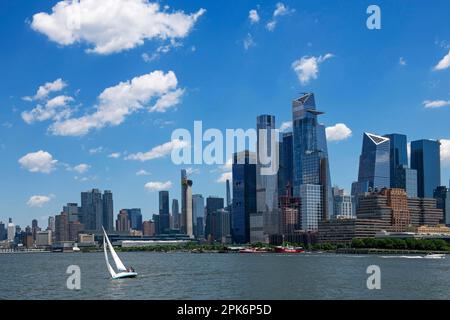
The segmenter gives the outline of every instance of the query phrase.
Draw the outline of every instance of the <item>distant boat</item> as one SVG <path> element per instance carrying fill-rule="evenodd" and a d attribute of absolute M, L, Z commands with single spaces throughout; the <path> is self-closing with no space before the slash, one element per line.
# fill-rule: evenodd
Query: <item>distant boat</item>
<path fill-rule="evenodd" d="M 106 264 L 109 272 L 112 278 L 112 279 L 135 278 L 138 274 L 131 268 L 126 268 L 115 251 L 108 237 L 106 232 L 103 227 L 104 236 L 103 243 Z M 108 259 L 107 248 L 109 248 L 118 272 L 116 273 L 110 264 Z"/>
<path fill-rule="evenodd" d="M 276 247 L 275 248 L 275 252 L 278 253 L 304 253 L 305 251 L 304 249 L 300 247 L 284 246 L 278 246 Z"/>
<path fill-rule="evenodd" d="M 245 248 L 240 250 L 239 249 L 239 253 L 268 253 L 269 251 L 264 249 L 252 248 Z"/>
<path fill-rule="evenodd" d="M 443 259 L 445 258 L 445 254 L 428 254 L 423 258 L 430 259 Z"/>

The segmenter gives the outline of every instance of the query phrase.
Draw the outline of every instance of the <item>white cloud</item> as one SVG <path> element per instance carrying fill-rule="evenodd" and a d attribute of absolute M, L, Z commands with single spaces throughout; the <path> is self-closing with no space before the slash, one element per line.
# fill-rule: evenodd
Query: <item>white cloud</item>
<path fill-rule="evenodd" d="M 260 18 L 258 13 L 256 9 L 253 9 L 249 11 L 249 19 L 252 24 L 257 23 L 260 21 Z"/>
<path fill-rule="evenodd" d="M 292 121 L 285 121 L 287 122 L 283 122 L 280 127 L 279 129 L 282 133 L 283 132 L 291 128 L 292 128 Z"/>
<path fill-rule="evenodd" d="M 402 57 L 399 58 L 399 63 L 401 66 L 405 66 L 407 64 L 405 59 Z"/>
<path fill-rule="evenodd" d="M 154 106 L 150 108 L 150 112 L 156 112 L 163 113 L 174 106 L 178 105 L 181 101 L 181 96 L 184 94 L 185 90 L 183 89 L 176 89 L 178 90 L 171 91 L 167 93 L 160 97 Z"/>
<path fill-rule="evenodd" d="M 143 169 L 142 169 L 136 172 L 137 177 L 138 176 L 147 176 L 152 174 Z"/>
<path fill-rule="evenodd" d="M 308 57 L 310 56 L 304 56 L 300 59 L 293 62 L 292 64 L 292 68 L 296 73 L 301 84 L 304 85 L 308 83 L 312 79 L 317 79 L 319 71 L 319 65 L 326 60 L 327 60 L 335 56 L 329 52 L 323 56 L 316 57 L 314 56 Z"/>
<path fill-rule="evenodd" d="M 438 70 L 442 70 L 446 69 L 450 67 L 450 50 L 447 55 L 445 55 L 433 69 L 433 70 L 438 71 Z"/>
<path fill-rule="evenodd" d="M 155 147 L 150 150 L 151 151 L 145 152 L 140 152 L 135 154 L 131 154 L 124 159 L 128 160 L 137 160 L 142 162 L 151 160 L 164 157 L 169 154 L 174 150 L 183 148 L 189 145 L 186 141 L 176 139 L 171 141 Z"/>
<path fill-rule="evenodd" d="M 186 14 L 182 11 L 175 11 L 170 13 L 164 8 L 161 12 L 159 3 L 152 3 L 147 0 L 110 0 L 106 1 L 90 0 L 84 0 L 76 1 L 64 0 L 57 3 L 52 9 L 52 13 L 41 12 L 34 15 L 30 26 L 36 31 L 44 34 L 52 41 L 64 46 L 80 43 L 86 43 L 90 48 L 86 51 L 104 55 L 124 51 L 143 45 L 146 40 L 172 40 L 185 38 L 190 33 L 199 17 L 206 13 L 205 8 L 191 14 Z"/>
<path fill-rule="evenodd" d="M 68 105 L 68 103 L 74 101 L 73 97 L 61 95 L 51 99 L 46 102 L 45 106 L 39 105 L 29 111 L 25 111 L 21 113 L 22 118 L 26 123 L 30 124 L 34 122 L 44 121 L 50 119 L 57 121 L 70 117 L 72 111 Z"/>
<path fill-rule="evenodd" d="M 40 150 L 36 152 L 27 154 L 18 160 L 19 164 L 24 168 L 31 172 L 36 173 L 36 172 L 45 173 L 49 173 L 54 170 L 56 165 L 58 161 L 53 159 L 52 155 L 45 151 Z"/>
<path fill-rule="evenodd" d="M 196 174 L 199 174 L 200 172 L 201 171 L 197 168 L 194 168 L 190 167 L 186 169 L 186 173 L 188 176 Z"/>
<path fill-rule="evenodd" d="M 243 43 L 245 50 L 251 49 L 250 48 L 255 46 L 256 44 L 253 39 L 252 35 L 249 32 L 246 37 L 243 41 Z"/>
<path fill-rule="evenodd" d="M 87 164 L 83 164 L 85 163 L 81 164 L 80 164 L 74 167 L 73 166 L 73 170 L 79 173 L 79 174 L 83 174 L 87 172 L 90 168 L 91 166 Z"/>
<path fill-rule="evenodd" d="M 328 141 L 339 141 L 347 139 L 352 136 L 352 132 L 350 128 L 348 128 L 345 124 L 341 123 L 326 128 L 326 137 Z"/>
<path fill-rule="evenodd" d="M 425 100 L 423 103 L 424 107 L 427 108 L 438 108 L 450 105 L 450 100 L 435 100 L 433 101 L 429 100 Z"/>
<path fill-rule="evenodd" d="M 144 187 L 149 191 L 156 191 L 167 190 L 171 188 L 172 186 L 172 182 L 170 181 L 164 182 L 160 182 L 152 181 L 154 182 L 150 182 L 146 183 Z"/>
<path fill-rule="evenodd" d="M 220 177 L 215 181 L 218 183 L 224 183 L 227 181 L 225 180 L 230 180 L 231 182 L 232 178 L 232 172 L 226 172 L 222 173 Z"/>
<path fill-rule="evenodd" d="M 440 141 L 441 145 L 440 147 L 441 163 L 443 167 L 445 167 L 450 166 L 450 140 L 446 139 L 441 139 Z"/>
<path fill-rule="evenodd" d="M 109 158 L 117 159 L 120 158 L 121 154 L 117 152 L 116 152 L 109 154 L 108 157 Z"/>
<path fill-rule="evenodd" d="M 155 106 L 149 110 L 163 112 L 179 103 L 180 95 L 184 92 L 177 88 L 178 82 L 175 73 L 171 71 L 165 73 L 161 71 L 155 71 L 122 83 L 106 89 L 98 97 L 99 103 L 95 108 L 95 112 L 76 118 L 71 118 L 53 123 L 49 129 L 54 135 L 67 136 L 79 136 L 87 134 L 90 130 L 103 128 L 106 126 L 116 126 L 124 122 L 126 117 L 134 113 L 148 105 L 152 99 L 157 99 Z"/>
<path fill-rule="evenodd" d="M 36 96 L 31 97 L 27 96 L 22 98 L 27 101 L 40 100 L 45 98 L 52 92 L 56 92 L 60 91 L 65 88 L 68 84 L 62 79 L 60 78 L 52 82 L 48 82 L 43 85 L 39 87 L 35 95 Z"/>
<path fill-rule="evenodd" d="M 273 17 L 271 21 L 270 21 L 266 24 L 266 28 L 270 31 L 274 30 L 277 24 L 277 21 L 279 17 L 291 14 L 295 12 L 295 10 L 290 8 L 283 4 L 283 3 L 280 2 L 276 4 L 276 7 L 273 13 Z"/>
<path fill-rule="evenodd" d="M 27 205 L 30 207 L 41 207 L 45 204 L 51 201 L 51 197 L 52 199 L 53 195 L 48 196 L 40 195 L 33 195 L 35 196 L 31 196 L 27 202 Z"/>
<path fill-rule="evenodd" d="M 100 153 L 104 151 L 104 148 L 100 146 L 101 147 L 93 148 L 89 149 L 89 154 L 93 155 L 96 154 Z"/>

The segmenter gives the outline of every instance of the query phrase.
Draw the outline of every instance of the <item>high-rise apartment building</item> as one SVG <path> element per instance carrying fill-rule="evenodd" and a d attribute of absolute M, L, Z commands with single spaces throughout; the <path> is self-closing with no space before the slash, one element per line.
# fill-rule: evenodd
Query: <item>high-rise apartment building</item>
<path fill-rule="evenodd" d="M 188 235 L 188 236 L 192 237 L 194 236 L 193 229 L 192 200 L 192 188 L 193 182 L 187 178 L 186 170 L 183 169 L 181 172 L 181 193 L 182 203 L 181 222 L 180 224 L 181 228 L 181 232 Z"/>
<path fill-rule="evenodd" d="M 431 140 L 418 140 L 411 142 L 411 168 L 417 170 L 417 193 L 419 198 L 432 198 L 436 188 L 441 185 L 440 180 L 441 176 L 440 167 L 440 142 Z"/>
<path fill-rule="evenodd" d="M 159 208 L 160 224 L 160 228 L 162 233 L 168 233 L 170 230 L 170 219 L 169 198 L 169 191 L 159 191 Z"/>

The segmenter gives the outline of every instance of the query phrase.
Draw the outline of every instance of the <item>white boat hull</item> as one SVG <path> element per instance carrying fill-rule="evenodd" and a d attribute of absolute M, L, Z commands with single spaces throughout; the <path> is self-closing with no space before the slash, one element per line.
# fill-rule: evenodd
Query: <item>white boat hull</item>
<path fill-rule="evenodd" d="M 117 273 L 114 277 L 113 275 L 112 279 L 116 279 L 133 278 L 135 277 L 139 274 L 135 272 L 119 272 L 121 273 Z"/>

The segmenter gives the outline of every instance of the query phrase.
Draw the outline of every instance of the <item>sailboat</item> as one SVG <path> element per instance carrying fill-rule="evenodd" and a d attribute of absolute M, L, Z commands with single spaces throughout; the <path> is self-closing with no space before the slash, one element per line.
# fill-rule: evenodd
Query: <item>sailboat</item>
<path fill-rule="evenodd" d="M 133 278 L 139 275 L 131 268 L 126 268 L 115 251 L 108 237 L 106 232 L 102 226 L 102 228 L 104 233 L 103 242 L 104 251 L 106 263 L 109 272 L 113 280 L 114 279 Z M 107 246 L 110 251 L 118 271 L 117 274 L 112 267 L 109 262 L 107 251 Z"/>

